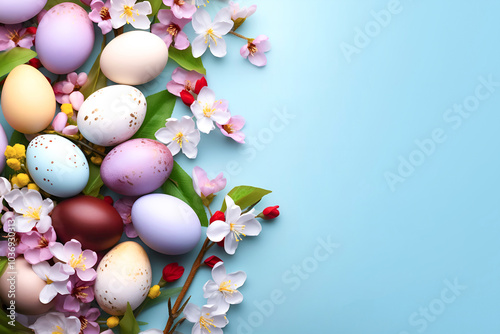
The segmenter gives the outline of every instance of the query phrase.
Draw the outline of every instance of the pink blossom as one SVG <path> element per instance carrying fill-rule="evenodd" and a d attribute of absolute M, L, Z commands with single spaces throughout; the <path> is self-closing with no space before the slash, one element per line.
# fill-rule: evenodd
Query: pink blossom
<path fill-rule="evenodd" d="M 176 96 L 180 97 L 181 91 L 185 90 L 192 93 L 195 89 L 196 82 L 201 79 L 203 75 L 195 71 L 188 71 L 178 66 L 172 73 L 172 80 L 167 83 L 167 90 L 172 94 Z"/>
<path fill-rule="evenodd" d="M 56 242 L 56 234 L 52 226 L 46 232 L 42 234 L 37 231 L 32 231 L 25 233 L 21 234 L 20 238 L 21 244 L 25 245 L 27 248 L 24 252 L 24 256 L 27 262 L 31 264 L 36 264 L 40 262 L 52 259 L 53 256 L 48 247 L 52 245 Z"/>
<path fill-rule="evenodd" d="M 245 134 L 241 131 L 240 131 L 243 127 L 245 123 L 245 119 L 241 116 L 237 115 L 238 116 L 232 116 L 229 120 L 227 124 L 222 125 L 217 123 L 217 126 L 221 131 L 223 135 L 231 138 L 239 143 L 245 143 L 244 138 L 245 140 Z"/>
<path fill-rule="evenodd" d="M 124 230 L 128 238 L 134 238 L 138 236 L 138 235 L 132 223 L 131 215 L 132 207 L 136 199 L 135 197 L 123 197 L 114 202 L 113 206 L 117 210 L 121 217 L 124 224 Z"/>
<path fill-rule="evenodd" d="M 239 3 L 236 3 L 232 1 L 229 2 L 230 8 L 231 18 L 234 22 L 235 21 L 239 19 L 245 19 L 249 17 L 255 13 L 257 9 L 257 5 L 253 5 L 249 7 L 245 7 L 241 8 L 240 7 Z"/>
<path fill-rule="evenodd" d="M 81 327 L 80 334 L 100 334 L 100 328 L 97 322 L 98 317 L 100 316 L 100 312 L 98 308 L 91 308 L 90 304 L 84 304 L 78 312 L 69 313 L 70 316 L 74 316 L 78 318 L 81 323 Z"/>
<path fill-rule="evenodd" d="M 1 222 L 3 225 L 3 230 L 7 233 L 14 231 L 8 229 L 15 227 L 15 218 L 16 216 L 14 212 L 9 211 L 5 212 L 1 218 Z M 20 243 L 21 233 L 14 233 L 13 240 L 10 240 L 11 242 L 14 241 L 15 245 L 15 251 L 14 253 L 16 257 L 24 253 L 25 250 L 28 249 L 28 246 Z M 5 239 L 0 241 L 0 256 L 5 256 L 9 253 L 9 239 Z"/>
<path fill-rule="evenodd" d="M 53 256 L 65 264 L 62 268 L 63 272 L 69 275 L 77 274 L 80 279 L 84 281 L 93 281 L 96 277 L 96 272 L 93 268 L 97 261 L 97 254 L 91 250 L 82 251 L 81 243 L 74 239 L 72 239 L 63 245 L 60 243 L 55 243 L 49 247 L 50 250 Z"/>
<path fill-rule="evenodd" d="M 187 2 L 188 1 L 178 0 L 163 0 L 163 3 L 171 8 L 172 11 L 175 16 L 176 17 L 180 19 L 184 18 L 188 18 L 190 19 L 196 11 L 196 6 Z"/>
<path fill-rule="evenodd" d="M 103 35 L 109 33 L 112 29 L 112 25 L 111 18 L 109 13 L 109 9 L 111 5 L 109 0 L 105 3 L 101 0 L 93 0 L 90 4 L 92 10 L 89 14 L 90 20 L 98 24 L 98 25 L 101 30 Z"/>
<path fill-rule="evenodd" d="M 174 16 L 172 10 L 163 9 L 159 11 L 157 16 L 160 23 L 152 24 L 151 31 L 152 33 L 159 36 L 166 44 L 169 48 L 173 41 L 173 46 L 177 49 L 182 50 L 186 49 L 190 44 L 186 34 L 182 30 L 187 23 L 191 21 L 191 19 L 181 19 Z"/>
<path fill-rule="evenodd" d="M 68 117 L 64 112 L 59 112 L 55 117 L 52 123 L 52 127 L 54 128 L 54 131 L 67 135 L 74 135 L 78 133 L 78 127 L 74 125 L 67 125 Z"/>
<path fill-rule="evenodd" d="M 80 312 L 81 303 L 91 303 L 94 299 L 94 293 L 93 286 L 95 282 L 94 280 L 90 281 L 83 281 L 77 278 L 76 275 L 72 275 L 67 283 L 67 288 L 70 294 L 62 296 L 58 296 L 56 307 L 58 311 L 65 312 Z"/>
<path fill-rule="evenodd" d="M 33 42 L 35 35 L 27 32 L 27 28 L 23 28 L 21 24 L 14 24 L 10 25 L 0 26 L 0 51 L 9 50 L 17 46 L 30 49 L 33 46 Z"/>
<path fill-rule="evenodd" d="M 197 194 L 201 197 L 207 197 L 220 191 L 225 188 L 227 180 L 223 176 L 222 171 L 214 180 L 209 180 L 206 172 L 200 167 L 197 166 L 193 168 L 192 178 L 193 180 L 193 186 Z"/>
<path fill-rule="evenodd" d="M 272 48 L 268 40 L 269 38 L 265 35 L 260 35 L 252 41 L 245 45 L 240 49 L 240 53 L 242 57 L 249 60 L 253 65 L 261 67 L 267 65 L 267 59 L 264 53 L 269 51 Z"/>
<path fill-rule="evenodd" d="M 79 74 L 73 72 L 68 74 L 66 80 L 55 83 L 53 87 L 55 94 L 57 102 L 61 104 L 68 103 L 72 104 L 73 109 L 78 110 L 84 101 L 84 96 L 79 90 L 87 81 L 87 74 L 83 72 Z"/>

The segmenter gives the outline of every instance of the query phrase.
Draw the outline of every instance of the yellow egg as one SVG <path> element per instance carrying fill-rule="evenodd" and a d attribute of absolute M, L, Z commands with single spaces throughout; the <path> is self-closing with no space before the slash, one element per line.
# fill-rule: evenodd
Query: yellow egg
<path fill-rule="evenodd" d="M 1 105 L 5 119 L 14 129 L 22 133 L 31 134 L 39 132 L 45 129 L 51 122 L 55 114 L 56 106 L 55 94 L 50 84 L 41 72 L 31 66 L 22 64 L 16 67 L 10 72 L 6 79 L 1 96 Z"/>
<path fill-rule="evenodd" d="M 54 300 L 48 304 L 42 304 L 39 300 L 39 295 L 42 289 L 46 286 L 46 282 L 37 276 L 32 267 L 23 257 L 17 257 L 14 262 L 9 262 L 5 271 L 0 280 L 0 297 L 2 301 L 7 307 L 9 312 L 13 310 L 16 312 L 27 315 L 38 315 L 49 311 L 54 304 Z"/>

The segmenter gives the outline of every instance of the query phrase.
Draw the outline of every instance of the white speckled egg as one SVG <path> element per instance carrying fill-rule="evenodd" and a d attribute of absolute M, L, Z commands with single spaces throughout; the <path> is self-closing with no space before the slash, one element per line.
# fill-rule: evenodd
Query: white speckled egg
<path fill-rule="evenodd" d="M 104 75 L 109 79 L 117 83 L 131 85 L 139 85 L 150 81 L 157 77 L 164 69 L 168 60 L 168 48 L 161 38 L 149 32 L 143 31 L 130 31 L 115 38 L 105 47 L 101 55 L 100 62 L 101 69 Z"/>
<path fill-rule="evenodd" d="M 77 146 L 67 139 L 57 135 L 41 135 L 34 138 L 28 146 L 26 154 L 28 170 L 34 181 L 41 189 L 52 195 L 60 197 L 69 197 L 74 196 L 81 192 L 85 187 L 89 178 L 89 167 L 86 158 L 83 153 Z"/>
<path fill-rule="evenodd" d="M 144 249 L 138 243 L 131 241 L 127 241 L 117 245 L 108 252 L 103 258 L 99 264 L 97 270 L 97 276 L 94 289 L 96 301 L 103 310 L 109 314 L 114 315 L 123 315 L 127 308 L 128 301 L 134 311 L 147 297 L 152 281 L 152 273 L 149 259 Z"/>
<path fill-rule="evenodd" d="M 199 219 L 193 209 L 183 201 L 173 196 L 162 194 L 150 194 L 141 197 L 133 204 L 131 215 L 132 221 L 137 232 L 142 241 L 150 247 L 158 252 L 169 255 L 178 255 L 186 253 L 190 251 L 196 246 L 200 239 L 201 233 L 201 227 Z"/>
<path fill-rule="evenodd" d="M 137 89 L 131 86 L 123 85 L 116 85 L 103 88 L 95 92 L 87 98 L 81 107 L 78 113 L 78 127 L 81 133 L 86 139 L 95 144 L 103 146 L 114 146 L 130 138 L 138 131 L 142 124 L 146 114 L 147 105 L 145 96 Z"/>
<path fill-rule="evenodd" d="M 43 17 L 39 24 L 36 34 L 36 51 L 41 62 L 48 71 L 57 74 L 65 74 L 74 71 L 85 63 L 92 51 L 95 37 L 93 24 L 85 10 L 77 4 L 68 2 L 63 2 L 51 8 Z"/>
<path fill-rule="evenodd" d="M 32 18 L 40 12 L 46 4 L 48 0 L 0 0 L 0 23 L 9 24 L 14 24 L 21 23 L 28 20 Z"/>

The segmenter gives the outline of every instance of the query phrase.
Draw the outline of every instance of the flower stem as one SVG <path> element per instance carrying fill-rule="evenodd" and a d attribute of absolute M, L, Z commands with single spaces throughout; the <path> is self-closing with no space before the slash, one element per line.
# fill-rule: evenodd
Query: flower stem
<path fill-rule="evenodd" d="M 236 31 L 229 31 L 229 33 L 238 37 L 242 39 L 243 39 L 247 40 L 250 44 L 254 39 L 250 38 L 248 38 L 240 34 L 235 32 Z"/>
<path fill-rule="evenodd" d="M 208 250 L 213 244 L 207 237 L 198 255 L 193 264 L 190 272 L 186 280 L 181 291 L 174 304 L 170 313 L 167 323 L 163 332 L 165 334 L 170 334 L 176 328 L 171 328 L 174 324 L 175 319 L 180 315 L 175 313 L 177 313 L 186 294 L 199 268 L 201 267 L 203 258 Z"/>

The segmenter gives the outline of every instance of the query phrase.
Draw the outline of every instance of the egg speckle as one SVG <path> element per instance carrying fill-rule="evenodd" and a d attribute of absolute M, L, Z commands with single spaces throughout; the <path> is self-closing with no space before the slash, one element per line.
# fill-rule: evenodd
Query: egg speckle
<path fill-rule="evenodd" d="M 151 286 L 152 276 L 150 261 L 145 251 L 138 243 L 131 241 L 127 241 L 117 245 L 106 254 L 101 261 L 97 269 L 97 276 L 94 289 L 96 301 L 103 310 L 109 314 L 114 315 L 123 315 L 127 308 L 128 301 L 134 311 L 146 298 Z"/>
<path fill-rule="evenodd" d="M 89 178 L 89 167 L 86 159 L 83 153 L 77 146 L 67 139 L 57 135 L 41 135 L 34 138 L 29 144 L 26 152 L 26 156 L 28 169 L 35 183 L 43 190 L 52 195 L 60 197 L 69 197 L 79 194 L 85 187 Z"/>
<path fill-rule="evenodd" d="M 138 131 L 142 124 L 146 114 L 147 105 L 145 96 L 137 89 L 131 86 L 123 85 L 115 85 L 103 88 L 97 91 L 88 97 L 82 105 L 78 113 L 78 127 L 81 133 L 86 139 L 95 144 L 103 146 L 111 146 L 116 145 L 130 138 Z"/>

